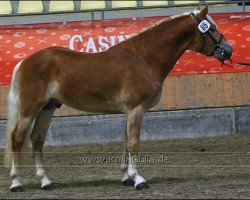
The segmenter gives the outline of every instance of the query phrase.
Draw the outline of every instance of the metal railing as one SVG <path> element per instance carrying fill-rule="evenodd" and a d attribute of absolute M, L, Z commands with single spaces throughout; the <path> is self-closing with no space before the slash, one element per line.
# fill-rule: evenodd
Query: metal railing
<path fill-rule="evenodd" d="M 199 0 L 199 2 L 191 3 L 175 4 L 173 0 L 166 1 L 166 5 L 150 6 L 143 6 L 142 2 L 141 0 L 137 0 L 137 7 L 118 7 L 112 8 L 110 0 L 105 0 L 106 7 L 101 9 L 92 9 L 80 10 L 80 1 L 74 1 L 74 11 L 65 11 L 49 12 L 49 1 L 42 1 L 43 7 L 44 12 L 36 13 L 18 13 L 18 6 L 17 1 L 11 1 L 13 13 L 9 14 L 0 14 L 0 21 L 0 25 L 22 24 L 29 23 L 40 23 L 54 21 L 54 22 L 61 21 L 87 20 L 93 20 L 97 19 L 96 15 L 100 16 L 99 19 L 108 19 L 105 17 L 111 13 L 117 12 L 111 18 L 116 18 L 118 12 L 123 14 L 124 12 L 119 11 L 137 12 L 137 17 L 143 12 L 145 12 L 144 16 L 148 15 L 147 11 L 151 11 L 152 15 L 159 13 L 164 9 L 168 10 L 168 15 L 177 14 L 169 11 L 180 8 L 185 8 L 190 9 L 190 5 L 192 7 L 202 5 L 206 5 L 213 6 L 220 5 L 224 4 L 233 6 L 234 8 L 228 11 L 230 12 L 237 9 L 240 12 L 246 12 L 246 8 L 250 6 L 247 6 L 250 0 L 223 0 L 215 2 L 216 1 L 203 0 Z M 223 6 L 219 6 L 218 13 L 222 10 Z M 85 14 L 89 16 L 87 19 L 81 16 Z M 128 14 L 124 17 L 133 17 Z M 13 2 L 16 2 L 15 6 L 14 7 Z"/>
<path fill-rule="evenodd" d="M 185 7 L 203 5 L 207 5 L 205 4 L 211 5 L 232 4 L 237 4 L 242 7 L 242 12 L 246 12 L 246 6 L 250 4 L 249 0 L 224 0 L 218 1 L 216 2 L 207 0 L 207 1 L 203 0 L 199 0 L 199 2 L 191 3 L 175 4 L 173 0 L 168 0 L 168 4 L 166 0 L 166 5 L 150 6 L 143 6 L 141 0 L 137 0 L 137 7 L 118 7 L 112 8 L 109 0 L 106 0 L 106 8 L 89 9 L 85 9 L 81 10 L 80 8 L 80 4 L 74 3 L 75 10 L 71 11 L 49 11 L 48 8 L 49 5 L 44 5 L 49 2 L 45 1 L 42 1 L 44 10 L 43 12 L 27 13 L 18 13 L 18 5 L 12 5 L 19 2 L 15 1 L 11 1 L 13 12 L 10 14 L 0 14 L 0 17 L 24 16 L 44 15 L 53 14 L 59 14 L 80 13 L 92 13 L 99 12 L 103 13 L 102 15 L 103 17 L 105 12 L 113 11 L 132 10 L 144 10 L 148 9 L 167 8 L 172 8 Z M 17 9 L 13 9 L 15 7 Z"/>

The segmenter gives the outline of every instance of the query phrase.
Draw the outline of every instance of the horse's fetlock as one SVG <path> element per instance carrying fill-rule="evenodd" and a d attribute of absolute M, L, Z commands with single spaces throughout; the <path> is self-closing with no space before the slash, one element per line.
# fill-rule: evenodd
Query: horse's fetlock
<path fill-rule="evenodd" d="M 128 169 L 128 164 L 124 163 L 123 162 L 120 166 L 121 171 L 124 172 Z"/>
<path fill-rule="evenodd" d="M 136 176 L 138 173 L 136 168 L 133 164 L 132 167 L 130 164 L 128 167 L 128 176 L 132 178 Z"/>
<path fill-rule="evenodd" d="M 11 170 L 10 175 L 11 178 L 14 179 L 18 177 L 17 172 L 13 170 Z"/>
<path fill-rule="evenodd" d="M 38 178 L 42 178 L 44 176 L 45 172 L 44 170 L 40 169 L 38 171 L 37 169 L 36 175 Z"/>

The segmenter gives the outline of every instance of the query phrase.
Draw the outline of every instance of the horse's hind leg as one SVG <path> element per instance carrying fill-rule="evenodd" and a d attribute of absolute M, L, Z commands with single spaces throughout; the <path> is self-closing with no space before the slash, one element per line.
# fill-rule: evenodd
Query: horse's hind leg
<path fill-rule="evenodd" d="M 43 189 L 52 190 L 53 186 L 52 182 L 48 177 L 45 171 L 44 167 L 43 158 L 43 154 L 42 152 L 46 134 L 51 122 L 51 119 L 56 108 L 54 107 L 50 107 L 49 109 L 45 109 L 40 112 L 37 116 L 34 127 L 32 131 L 31 136 L 32 146 L 35 163 L 36 169 L 36 175 L 41 181 L 41 188 Z"/>
<path fill-rule="evenodd" d="M 32 119 L 31 117 L 27 117 L 23 118 L 21 117 L 18 121 L 16 126 L 14 130 L 11 135 L 12 145 L 12 154 L 11 167 L 10 176 L 12 180 L 12 183 L 10 188 L 12 192 L 19 192 L 23 190 L 19 175 L 18 168 L 22 157 L 26 157 L 25 156 L 20 154 L 21 150 L 22 152 L 22 154 L 26 154 L 28 152 L 24 152 L 24 150 L 22 149 L 25 143 L 26 141 L 27 143 L 26 136 L 32 121 Z"/>
<path fill-rule="evenodd" d="M 143 108 L 139 107 L 137 107 L 127 114 L 127 148 L 129 157 L 129 161 L 128 165 L 127 170 L 123 178 L 123 183 L 126 181 L 130 183 L 131 183 L 130 179 L 134 181 L 134 187 L 139 190 L 148 188 L 146 181 L 143 177 L 139 175 L 136 164 L 138 160 L 138 151 L 140 139 L 140 130 L 143 116 L 144 112 Z"/>

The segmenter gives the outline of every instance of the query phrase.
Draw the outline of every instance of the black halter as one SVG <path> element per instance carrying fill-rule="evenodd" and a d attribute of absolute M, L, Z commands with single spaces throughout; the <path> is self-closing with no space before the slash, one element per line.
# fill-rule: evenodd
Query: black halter
<path fill-rule="evenodd" d="M 220 37 L 218 41 L 214 36 L 211 31 L 211 29 L 210 29 L 204 33 L 202 33 L 203 36 L 203 40 L 202 45 L 200 50 L 202 53 L 204 46 L 204 41 L 207 33 L 216 45 L 213 51 L 209 54 L 206 55 L 208 56 L 213 56 L 216 51 L 223 57 L 224 57 L 225 53 L 226 53 L 224 49 L 221 47 L 221 43 L 224 37 L 224 35 L 222 34 L 220 34 Z M 198 23 L 199 24 L 202 20 L 199 19 L 198 16 L 193 13 L 190 14 L 195 18 Z"/>
<path fill-rule="evenodd" d="M 209 54 L 206 55 L 208 56 L 212 56 L 216 53 L 215 52 L 217 53 L 223 58 L 227 57 L 229 54 L 221 45 L 222 39 L 223 41 L 224 35 L 222 34 L 220 34 L 220 37 L 218 41 L 212 33 L 211 29 L 210 28 L 204 33 L 202 33 L 203 37 L 203 40 L 202 45 L 200 51 L 201 52 L 203 51 L 204 45 L 204 41 L 207 33 L 216 45 L 212 52 Z M 238 62 L 236 62 L 232 61 L 229 57 L 230 62 L 239 66 L 250 66 L 250 63 Z M 199 24 L 200 24 L 202 20 L 196 15 L 193 13 L 191 13 L 191 16 L 195 18 L 198 23 Z M 225 61 L 221 61 L 223 66 L 224 63 L 227 66 L 232 67 L 238 67 L 236 66 L 230 65 L 225 63 L 223 62 Z"/>

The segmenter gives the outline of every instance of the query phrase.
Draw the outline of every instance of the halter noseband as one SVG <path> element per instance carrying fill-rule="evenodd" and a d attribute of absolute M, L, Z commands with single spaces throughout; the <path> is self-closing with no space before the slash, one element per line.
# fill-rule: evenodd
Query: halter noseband
<path fill-rule="evenodd" d="M 226 52 L 225 51 L 221 46 L 221 43 L 224 37 L 223 34 L 220 34 L 220 37 L 218 41 L 217 40 L 212 33 L 210 27 L 209 29 L 203 32 L 202 31 L 203 40 L 202 45 L 200 51 L 201 52 L 203 51 L 204 45 L 204 41 L 207 33 L 216 45 L 213 51 L 209 54 L 206 55 L 208 56 L 213 56 L 215 52 L 217 52 L 223 57 L 224 57 Z M 192 17 L 194 17 L 198 23 L 199 24 L 203 21 L 199 19 L 198 16 L 193 13 L 191 13 Z"/>

